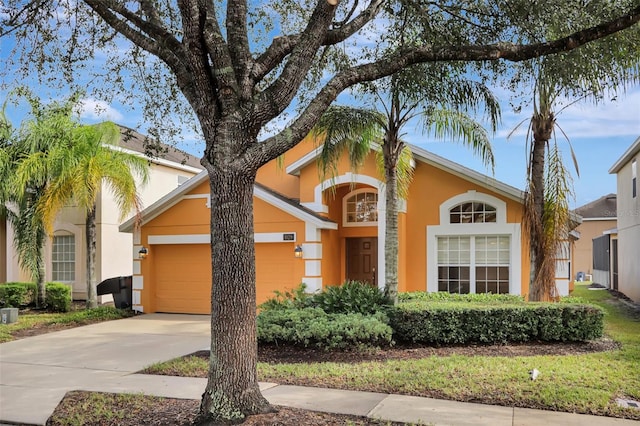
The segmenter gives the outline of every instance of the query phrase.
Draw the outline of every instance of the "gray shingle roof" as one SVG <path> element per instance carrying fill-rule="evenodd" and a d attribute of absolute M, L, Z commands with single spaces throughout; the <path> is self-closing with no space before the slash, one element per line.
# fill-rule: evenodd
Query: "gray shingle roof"
<path fill-rule="evenodd" d="M 120 128 L 122 136 L 120 143 L 120 147 L 144 154 L 151 159 L 160 158 L 180 164 L 191 166 L 202 170 L 203 168 L 200 163 L 200 159 L 174 147 L 160 142 L 154 139 L 122 125 L 118 125 Z"/>
<path fill-rule="evenodd" d="M 616 194 L 611 193 L 597 199 L 580 207 L 576 208 L 575 212 L 580 215 L 585 219 L 594 218 L 606 218 L 615 219 L 617 215 L 617 198 Z"/>

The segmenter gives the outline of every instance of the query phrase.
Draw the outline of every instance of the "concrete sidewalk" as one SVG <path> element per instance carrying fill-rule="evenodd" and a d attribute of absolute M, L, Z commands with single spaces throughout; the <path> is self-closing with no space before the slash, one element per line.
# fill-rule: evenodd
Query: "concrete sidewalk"
<path fill-rule="evenodd" d="M 206 384 L 204 379 L 134 374 L 151 363 L 167 360 L 206 348 L 209 344 L 209 316 L 152 314 L 133 318 L 96 324 L 0 344 L 0 423 L 43 425 L 68 390 L 81 390 L 126 393 L 142 393 L 152 395 L 199 400 Z M 260 383 L 263 394 L 272 404 L 334 413 L 349 414 L 399 422 L 440 425 L 541 425 L 639 425 L 635 421 L 548 411 L 475 404 L 406 396 Z"/>

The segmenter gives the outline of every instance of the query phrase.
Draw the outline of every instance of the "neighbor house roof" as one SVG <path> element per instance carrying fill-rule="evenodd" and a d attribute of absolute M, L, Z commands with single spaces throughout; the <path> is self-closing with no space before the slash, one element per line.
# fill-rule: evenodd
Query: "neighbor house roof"
<path fill-rule="evenodd" d="M 123 150 L 144 155 L 151 161 L 160 164 L 189 171 L 195 173 L 200 172 L 203 168 L 198 158 L 179 149 L 169 145 L 160 142 L 140 133 L 133 129 L 118 124 L 122 137 L 120 141 L 120 146 Z"/>
<path fill-rule="evenodd" d="M 618 173 L 622 167 L 626 164 L 636 155 L 640 152 L 640 137 L 638 137 L 631 145 L 614 164 L 609 170 L 610 174 Z"/>
<path fill-rule="evenodd" d="M 617 198 L 616 194 L 610 193 L 582 206 L 575 209 L 576 213 L 583 217 L 583 221 L 598 220 L 615 220 L 617 215 Z"/>

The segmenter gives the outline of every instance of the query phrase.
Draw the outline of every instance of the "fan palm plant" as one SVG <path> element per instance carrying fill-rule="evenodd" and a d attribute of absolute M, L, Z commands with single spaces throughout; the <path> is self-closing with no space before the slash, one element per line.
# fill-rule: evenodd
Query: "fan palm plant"
<path fill-rule="evenodd" d="M 415 69 L 391 78 L 388 103 L 379 95 L 384 112 L 372 109 L 338 106 L 330 107 L 321 118 L 313 132 L 325 140 L 319 161 L 321 173 L 335 174 L 340 155 L 346 150 L 353 167 L 357 169 L 364 161 L 374 144 L 379 144 L 378 166 L 385 181 L 386 212 L 385 243 L 385 293 L 395 304 L 397 300 L 398 282 L 398 198 L 407 196 L 412 176 L 410 149 L 402 139 L 402 129 L 413 119 L 420 118 L 424 133 L 431 134 L 438 139 L 460 141 L 463 145 L 471 148 L 483 161 L 493 169 L 494 159 L 489 138 L 485 129 L 467 113 L 483 107 L 494 131 L 499 120 L 500 112 L 498 102 L 485 85 L 460 78 L 452 78 L 437 88 L 426 85 L 429 80 L 429 73 L 439 71 L 422 66 L 418 68 L 423 72 L 415 79 Z"/>
<path fill-rule="evenodd" d="M 60 210 L 71 200 L 86 213 L 85 225 L 87 250 L 86 278 L 87 290 L 87 308 L 97 307 L 96 252 L 96 202 L 103 188 L 112 194 L 122 219 L 132 211 L 138 215 L 142 207 L 135 176 L 139 176 L 143 185 L 148 182 L 148 161 L 143 157 L 121 151 L 117 145 L 120 139 L 120 129 L 110 121 L 96 125 L 90 126 L 77 126 L 73 132 L 72 145 L 62 150 L 56 148 L 50 152 L 50 163 L 51 173 L 55 176 L 39 201 L 38 207 L 48 233 L 53 232 L 53 223 Z"/>
<path fill-rule="evenodd" d="M 65 102 L 42 106 L 36 98 L 27 92 L 22 92 L 31 107 L 31 118 L 24 122 L 19 129 L 14 130 L 3 111 L 1 118 L 2 138 L 1 155 L 3 160 L 0 169 L 0 216 L 4 215 L 14 229 L 14 241 L 20 266 L 31 274 L 32 278 L 37 284 L 36 306 L 43 307 L 45 300 L 45 279 L 44 246 L 46 242 L 46 234 L 43 220 L 37 208 L 38 203 L 51 179 L 48 164 L 48 150 L 54 146 L 66 146 L 69 140 L 70 123 L 66 118 L 71 112 L 78 98 L 71 98 Z"/>

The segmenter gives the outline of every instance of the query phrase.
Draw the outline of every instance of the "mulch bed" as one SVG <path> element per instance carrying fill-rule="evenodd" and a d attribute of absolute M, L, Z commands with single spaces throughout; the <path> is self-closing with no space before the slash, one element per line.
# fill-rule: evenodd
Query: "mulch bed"
<path fill-rule="evenodd" d="M 102 393 L 105 398 L 104 405 L 113 413 L 110 417 L 103 419 L 87 416 L 81 419 L 74 418 L 79 408 L 88 403 L 91 392 L 73 391 L 67 393 L 47 422 L 46 426 L 59 426 L 73 424 L 79 424 L 97 426 L 123 426 L 156 425 L 160 426 L 191 425 L 195 419 L 199 408 L 199 401 L 167 398 L 149 397 L 137 397 L 135 402 L 118 400 L 114 394 Z M 271 413 L 251 416 L 241 425 L 254 426 L 317 426 L 358 425 L 399 426 L 405 423 L 380 421 L 356 416 L 317 412 L 299 409 L 283 407 L 273 407 L 278 411 Z"/>

